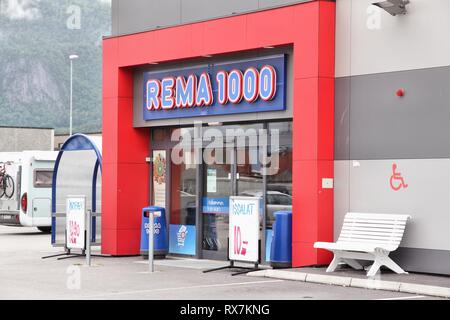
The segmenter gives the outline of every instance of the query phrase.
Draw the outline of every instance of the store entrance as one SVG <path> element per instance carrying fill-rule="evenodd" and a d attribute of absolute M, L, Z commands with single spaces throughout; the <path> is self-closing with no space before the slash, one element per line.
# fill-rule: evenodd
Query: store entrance
<path fill-rule="evenodd" d="M 229 197 L 235 195 L 249 196 L 263 198 L 263 178 L 261 174 L 261 168 L 258 162 L 258 147 L 252 147 L 239 148 L 231 147 L 226 147 L 219 149 L 204 149 L 203 182 L 202 207 L 202 254 L 203 258 L 221 260 L 227 260 L 228 250 Z"/>
<path fill-rule="evenodd" d="M 151 132 L 151 144 L 150 153 L 152 161 L 151 172 L 151 204 L 166 207 L 169 236 L 169 254 L 217 260 L 228 260 L 229 199 L 232 195 L 262 198 L 260 226 L 261 251 L 260 256 L 263 263 L 268 260 L 274 212 L 280 210 L 292 210 L 292 122 L 276 122 L 229 125 L 204 126 L 200 129 L 192 127 L 174 128 L 154 128 Z M 202 140 L 200 146 L 194 138 L 202 131 Z M 269 135 L 260 134 L 262 129 L 266 129 Z M 264 146 L 264 142 L 270 142 L 269 146 Z"/>

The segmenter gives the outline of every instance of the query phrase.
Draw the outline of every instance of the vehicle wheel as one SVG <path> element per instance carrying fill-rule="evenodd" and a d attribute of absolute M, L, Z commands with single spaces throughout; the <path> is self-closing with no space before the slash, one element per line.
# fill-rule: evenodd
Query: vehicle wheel
<path fill-rule="evenodd" d="M 15 189 L 14 181 L 12 177 L 8 175 L 5 177 L 4 184 L 5 187 L 4 190 L 5 195 L 7 198 L 11 198 L 13 196 Z"/>
<path fill-rule="evenodd" d="M 44 233 L 48 234 L 51 233 L 51 227 L 37 227 L 37 229 Z"/>

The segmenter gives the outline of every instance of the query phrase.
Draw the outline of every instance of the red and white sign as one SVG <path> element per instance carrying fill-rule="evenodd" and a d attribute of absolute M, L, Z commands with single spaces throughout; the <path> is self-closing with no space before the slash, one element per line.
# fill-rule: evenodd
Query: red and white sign
<path fill-rule="evenodd" d="M 260 198 L 254 197 L 232 196 L 230 198 L 229 211 L 229 260 L 257 263 L 259 259 L 259 224 Z"/>
<path fill-rule="evenodd" d="M 85 201 L 85 196 L 75 196 L 67 198 L 66 225 L 66 244 L 67 248 L 72 249 L 85 249 L 85 222 L 86 218 Z"/>

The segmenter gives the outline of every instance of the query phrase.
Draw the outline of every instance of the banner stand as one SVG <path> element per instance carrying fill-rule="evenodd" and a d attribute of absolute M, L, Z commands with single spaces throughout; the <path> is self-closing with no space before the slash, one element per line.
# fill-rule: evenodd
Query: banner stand
<path fill-rule="evenodd" d="M 230 264 L 225 266 L 209 269 L 203 271 L 203 273 L 205 273 L 217 271 L 227 269 L 242 269 L 242 271 L 240 271 L 230 274 L 233 276 L 243 274 L 250 272 L 262 270 L 259 266 L 259 262 L 255 262 L 253 268 L 251 267 L 236 266 L 234 262 L 242 262 L 240 261 L 230 260 L 229 262 Z"/>
<path fill-rule="evenodd" d="M 77 236 L 72 240 L 76 240 L 74 244 L 69 244 L 68 239 L 68 230 L 70 233 L 69 219 L 67 220 L 65 236 L 64 253 L 57 254 L 41 257 L 43 259 L 58 257 L 57 260 L 60 260 L 78 257 L 86 257 L 87 264 L 90 265 L 90 257 L 94 256 L 97 257 L 108 257 L 110 256 L 92 254 L 90 249 L 91 243 L 92 218 L 93 216 L 91 210 L 85 210 L 85 196 L 69 196 L 67 199 L 67 206 L 66 217 L 73 213 L 71 211 L 71 202 L 78 203 L 79 207 L 75 208 L 75 214 L 78 215 L 75 220 L 77 228 Z M 81 249 L 81 253 L 73 253 L 71 249 Z M 78 238 L 82 239 L 77 243 Z M 88 224 L 86 227 L 86 219 Z M 86 255 L 86 250 L 89 253 Z"/>
<path fill-rule="evenodd" d="M 259 265 L 260 247 L 259 234 L 260 230 L 259 225 L 259 220 L 261 197 L 230 196 L 229 209 L 229 226 L 228 249 L 228 257 L 230 264 L 226 266 L 204 270 L 203 273 L 217 271 L 227 269 L 243 269 L 243 271 L 232 273 L 232 276 L 238 275 L 260 270 Z M 254 267 L 248 267 L 236 266 L 234 262 L 251 263 Z"/>

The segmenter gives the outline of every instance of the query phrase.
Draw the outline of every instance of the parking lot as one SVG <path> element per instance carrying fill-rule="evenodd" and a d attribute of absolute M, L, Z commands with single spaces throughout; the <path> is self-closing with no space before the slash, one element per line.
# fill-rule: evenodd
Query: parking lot
<path fill-rule="evenodd" d="M 21 228 L 0 226 L 0 272 L 1 278 L 0 299 L 183 299 L 328 299 L 436 299 L 434 298 L 385 291 L 369 290 L 282 280 L 250 277 L 243 275 L 231 277 L 229 269 L 205 274 L 202 270 L 222 265 L 225 262 L 190 259 L 169 259 L 156 261 L 156 272 L 149 274 L 146 262 L 140 257 L 93 257 L 91 268 L 85 265 L 85 259 L 81 257 L 59 260 L 55 258 L 41 259 L 41 257 L 61 252 L 61 248 L 52 248 L 50 244 L 50 236 L 31 228 Z"/>

